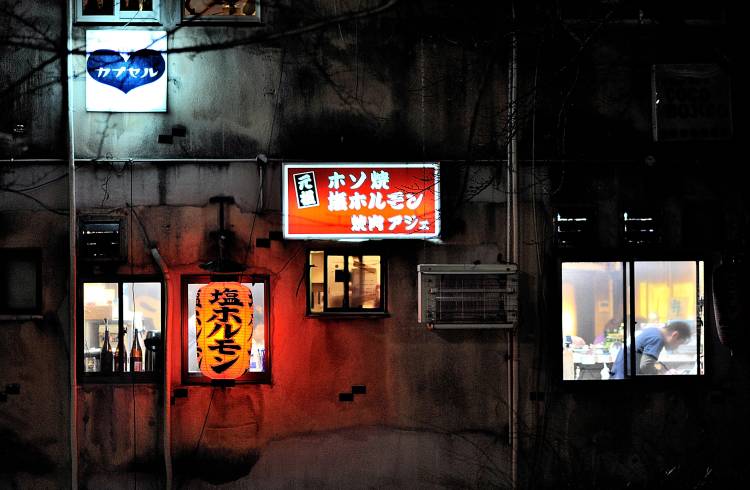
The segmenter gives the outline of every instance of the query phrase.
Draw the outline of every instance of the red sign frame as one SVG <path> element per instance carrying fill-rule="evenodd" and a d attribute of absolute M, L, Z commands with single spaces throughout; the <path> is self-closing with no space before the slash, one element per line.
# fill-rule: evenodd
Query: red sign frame
<path fill-rule="evenodd" d="M 412 239 L 437 238 L 440 233 L 439 162 L 416 162 L 412 163 L 287 163 L 283 165 L 283 192 L 282 197 L 284 237 L 288 239 L 358 239 L 381 238 Z"/>

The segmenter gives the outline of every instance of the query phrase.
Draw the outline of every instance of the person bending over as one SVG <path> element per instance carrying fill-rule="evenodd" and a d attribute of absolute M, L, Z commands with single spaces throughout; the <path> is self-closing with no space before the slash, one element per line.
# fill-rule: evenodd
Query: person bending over
<path fill-rule="evenodd" d="M 670 321 L 662 327 L 652 327 L 644 329 L 637 337 L 635 342 L 636 350 L 636 375 L 651 375 L 670 374 L 669 367 L 658 361 L 661 351 L 665 348 L 669 351 L 673 351 L 678 347 L 688 342 L 691 336 L 690 326 L 685 321 Z M 624 348 L 619 351 L 610 371 L 611 379 L 623 379 L 628 369 L 629 357 L 623 364 L 623 356 L 628 348 Z"/>

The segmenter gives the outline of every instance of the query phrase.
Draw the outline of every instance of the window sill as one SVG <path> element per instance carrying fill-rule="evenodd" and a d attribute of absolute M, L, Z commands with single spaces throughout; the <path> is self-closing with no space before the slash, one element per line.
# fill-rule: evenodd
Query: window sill
<path fill-rule="evenodd" d="M 692 389 L 709 386 L 710 382 L 708 375 L 691 374 L 687 375 L 639 376 L 634 378 L 599 380 L 560 380 L 559 389 L 561 393 L 603 393 L 659 392 L 688 389 Z"/>
<path fill-rule="evenodd" d="M 305 316 L 306 318 L 329 319 L 375 319 L 390 318 L 390 313 L 381 311 L 373 312 L 350 311 L 348 312 L 330 312 L 314 313 L 308 312 Z"/>
<path fill-rule="evenodd" d="M 234 386 L 247 385 L 271 385 L 271 377 L 270 373 L 265 373 L 257 372 L 232 380 L 234 382 Z M 221 382 L 213 384 L 211 379 L 205 376 L 198 374 L 188 374 L 187 376 L 183 376 L 183 381 L 181 387 L 200 386 L 217 387 L 221 387 Z M 231 388 L 231 383 L 229 385 Z"/>
<path fill-rule="evenodd" d="M 141 373 L 125 373 L 117 375 L 100 373 L 85 373 L 78 376 L 78 385 L 105 384 L 161 384 L 162 376 L 162 372 L 143 372 Z"/>

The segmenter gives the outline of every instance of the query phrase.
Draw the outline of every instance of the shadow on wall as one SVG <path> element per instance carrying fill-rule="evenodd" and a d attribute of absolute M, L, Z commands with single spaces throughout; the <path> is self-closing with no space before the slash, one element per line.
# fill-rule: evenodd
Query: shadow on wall
<path fill-rule="evenodd" d="M 361 427 L 295 436 L 269 442 L 260 453 L 246 454 L 244 463 L 240 458 L 229 461 L 222 458 L 220 454 L 210 455 L 200 452 L 188 469 L 183 465 L 176 469 L 176 481 L 180 481 L 183 488 L 208 488 L 200 480 L 216 483 L 233 481 L 227 488 L 485 488 L 507 488 L 509 484 L 509 454 L 502 438 L 496 434 L 481 432 L 446 433 L 428 430 L 407 430 L 384 427 Z M 194 476 L 182 474 L 182 470 L 192 472 Z M 246 476 L 236 479 L 242 471 Z M 200 468 L 210 468 L 210 473 Z"/>
<path fill-rule="evenodd" d="M 44 475 L 53 473 L 56 469 L 55 463 L 43 452 L 39 450 L 38 446 L 44 443 L 38 442 L 34 444 L 21 440 L 16 433 L 6 429 L 0 429 L 0 481 L 4 481 L 4 475 L 16 475 L 20 473 L 28 473 L 34 475 Z"/>
<path fill-rule="evenodd" d="M 202 448 L 193 454 L 184 454 L 175 461 L 175 482 L 197 479 L 216 485 L 222 484 L 234 481 L 247 476 L 259 460 L 260 454 L 257 450 L 251 450 L 241 456 L 233 452 Z"/>

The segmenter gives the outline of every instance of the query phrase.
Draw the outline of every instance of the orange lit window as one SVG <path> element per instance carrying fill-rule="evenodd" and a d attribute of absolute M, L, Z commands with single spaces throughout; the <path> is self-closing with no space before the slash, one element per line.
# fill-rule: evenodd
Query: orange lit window
<path fill-rule="evenodd" d="M 248 362 L 244 374 L 234 381 L 241 383 L 268 383 L 271 379 L 270 320 L 270 297 L 269 280 L 267 276 L 245 275 L 241 277 L 231 276 L 218 276 L 197 275 L 183 277 L 182 290 L 182 320 L 183 330 L 182 365 L 183 383 L 209 384 L 211 380 L 202 374 L 198 363 L 196 331 L 196 299 L 199 289 L 210 282 L 221 282 L 232 281 L 239 282 L 251 290 L 253 303 L 252 329 L 252 341 L 248 351 Z"/>
<path fill-rule="evenodd" d="M 317 250 L 309 252 L 308 273 L 308 310 L 310 314 L 341 313 L 354 313 L 365 314 L 385 312 L 384 279 L 384 269 L 382 256 L 373 254 L 349 254 Z"/>
<path fill-rule="evenodd" d="M 566 381 L 613 380 L 656 375 L 704 375 L 704 322 L 703 303 L 704 265 L 702 261 L 638 261 L 592 262 L 562 262 L 561 288 L 562 379 Z"/>

